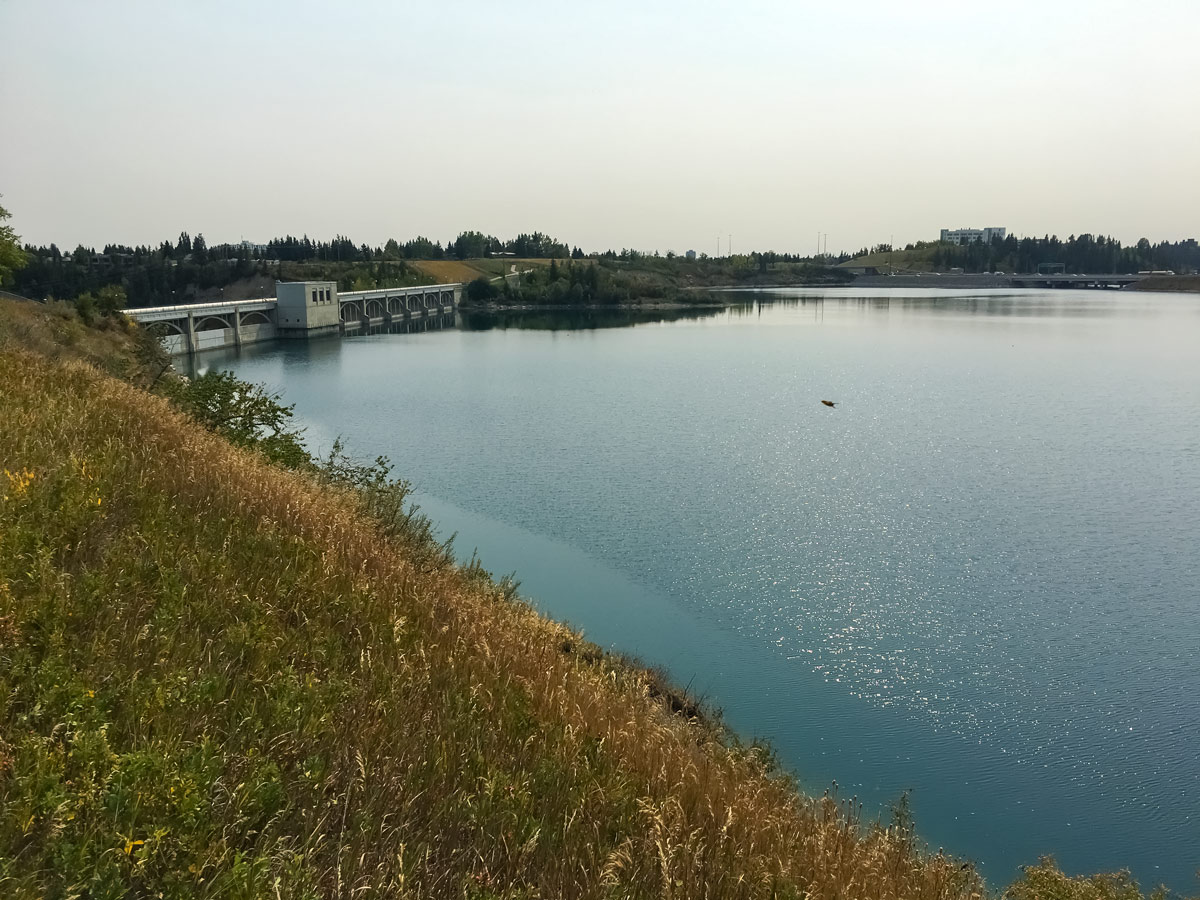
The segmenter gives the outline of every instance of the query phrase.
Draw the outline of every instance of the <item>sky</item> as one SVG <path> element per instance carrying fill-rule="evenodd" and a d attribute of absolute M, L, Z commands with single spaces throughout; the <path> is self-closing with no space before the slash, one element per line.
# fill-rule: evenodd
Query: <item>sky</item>
<path fill-rule="evenodd" d="M 939 228 L 1003 226 L 1018 234 L 1110 234 L 1126 242 L 1200 237 L 1200 3 L 1195 0 L 838 0 L 778 2 L 341 2 L 76 2 L 0 0 L 0 201 L 23 240 L 36 244 L 156 244 L 185 230 L 212 243 L 305 234 L 322 240 L 340 234 L 374 245 L 421 235 L 443 242 L 470 228 L 504 237 L 539 230 L 582 248 L 716 252 L 760 250 L 812 253 L 822 233 L 830 251 L 937 238 Z"/>

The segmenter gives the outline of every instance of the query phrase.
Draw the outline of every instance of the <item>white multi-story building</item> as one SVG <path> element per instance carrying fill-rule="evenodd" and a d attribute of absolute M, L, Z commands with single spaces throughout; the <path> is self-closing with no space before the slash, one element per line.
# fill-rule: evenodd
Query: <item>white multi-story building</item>
<path fill-rule="evenodd" d="M 1003 227 L 987 227 L 982 229 L 959 229 L 955 230 L 941 229 L 939 241 L 952 243 L 959 245 L 972 243 L 978 241 L 989 244 L 994 238 L 1005 240 L 1007 233 L 1007 229 Z"/>

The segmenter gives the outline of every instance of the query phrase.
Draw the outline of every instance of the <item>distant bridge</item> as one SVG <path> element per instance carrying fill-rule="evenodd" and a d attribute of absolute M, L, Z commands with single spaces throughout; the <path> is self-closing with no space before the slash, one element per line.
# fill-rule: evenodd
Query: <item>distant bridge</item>
<path fill-rule="evenodd" d="M 128 309 L 125 313 L 139 324 L 158 327 L 168 352 L 178 354 L 246 344 L 278 338 L 304 338 L 321 334 L 344 333 L 421 318 L 453 315 L 461 298 L 462 283 L 432 285 L 339 293 L 334 282 L 278 282 L 276 297 L 246 300 Z"/>
<path fill-rule="evenodd" d="M 1011 286 L 1016 287 L 1041 288 L 1075 288 L 1112 289 L 1121 288 L 1144 279 L 1146 275 L 1093 275 L 1038 274 L 1034 275 L 1016 275 L 1008 276 Z"/>
<path fill-rule="evenodd" d="M 1140 274 L 1130 275 L 1005 274 L 993 273 L 899 273 L 893 274 L 857 274 L 851 284 L 862 287 L 900 287 L 972 289 L 1021 288 L 1052 289 L 1120 289 L 1148 277 Z"/>

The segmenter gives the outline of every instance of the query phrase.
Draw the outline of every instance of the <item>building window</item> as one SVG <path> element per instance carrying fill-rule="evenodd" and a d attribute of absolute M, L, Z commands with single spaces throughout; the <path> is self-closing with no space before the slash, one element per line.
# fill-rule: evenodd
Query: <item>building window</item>
<path fill-rule="evenodd" d="M 318 302 L 317 297 L 318 292 L 314 289 L 312 292 L 312 301 L 314 305 Z"/>

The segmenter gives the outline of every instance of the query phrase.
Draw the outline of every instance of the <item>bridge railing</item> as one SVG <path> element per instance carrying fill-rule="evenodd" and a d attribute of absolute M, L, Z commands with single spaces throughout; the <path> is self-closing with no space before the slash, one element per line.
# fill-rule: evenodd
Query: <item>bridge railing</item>
<path fill-rule="evenodd" d="M 364 291 L 348 292 L 338 292 L 339 301 L 352 301 L 360 299 L 380 299 L 433 292 L 451 291 L 462 287 L 462 283 L 444 283 L 446 284 L 423 285 L 389 288 L 381 288 Z"/>
<path fill-rule="evenodd" d="M 278 299 L 274 297 L 242 300 L 206 302 L 153 307 L 140 307 L 128 308 L 122 311 L 131 317 L 136 318 L 140 315 L 159 314 L 177 314 L 186 315 L 189 311 L 194 312 L 217 308 L 231 310 L 238 307 L 245 307 L 256 304 L 275 305 Z"/>

